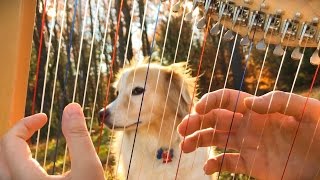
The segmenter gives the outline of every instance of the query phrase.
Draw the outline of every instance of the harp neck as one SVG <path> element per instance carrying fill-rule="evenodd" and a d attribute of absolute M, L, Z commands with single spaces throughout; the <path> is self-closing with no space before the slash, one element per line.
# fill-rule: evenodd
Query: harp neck
<path fill-rule="evenodd" d="M 246 36 L 251 40 L 257 42 L 263 40 L 272 44 L 280 44 L 288 46 L 303 47 L 317 47 L 320 39 L 320 27 L 319 23 L 320 11 L 320 0 L 294 0 L 290 1 L 282 0 L 267 0 L 263 2 L 262 0 L 194 0 L 194 8 L 199 7 L 204 13 L 204 17 L 199 21 L 198 26 L 199 28 L 203 28 L 209 18 L 212 18 L 216 23 L 211 27 L 215 29 L 217 25 L 222 25 L 228 29 L 237 33 L 244 37 Z M 210 32 L 218 32 L 214 29 Z"/>

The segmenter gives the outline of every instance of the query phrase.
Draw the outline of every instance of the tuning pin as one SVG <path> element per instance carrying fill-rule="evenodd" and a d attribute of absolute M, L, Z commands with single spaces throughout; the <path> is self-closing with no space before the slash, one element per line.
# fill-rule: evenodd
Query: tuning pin
<path fill-rule="evenodd" d="M 253 0 L 244 0 L 244 3 L 248 4 L 252 4 L 253 2 Z"/>
<path fill-rule="evenodd" d="M 198 29 L 202 29 L 205 28 L 206 24 L 206 17 L 203 17 L 198 21 L 197 26 Z"/>
<path fill-rule="evenodd" d="M 192 14 L 194 13 L 191 11 L 187 13 L 186 14 L 184 18 L 184 20 L 189 22 L 192 21 L 193 17 Z"/>
<path fill-rule="evenodd" d="M 259 41 L 256 45 L 256 49 L 261 51 L 265 51 L 266 49 L 266 47 L 265 40 L 263 39 Z"/>
<path fill-rule="evenodd" d="M 303 56 L 301 52 L 300 51 L 300 47 L 296 47 L 293 52 L 292 51 L 291 58 L 294 60 L 300 60 L 302 57 Z"/>
<path fill-rule="evenodd" d="M 284 51 L 281 45 L 282 44 L 278 44 L 275 48 L 273 52 L 274 55 L 279 56 L 283 56 L 284 55 Z"/>
<path fill-rule="evenodd" d="M 316 50 L 313 54 L 310 59 L 310 63 L 314 65 L 320 65 L 320 64 L 319 49 L 316 49 Z"/>
<path fill-rule="evenodd" d="M 176 13 L 179 11 L 181 3 L 179 0 L 177 3 L 173 5 L 172 10 L 175 14 Z"/>
<path fill-rule="evenodd" d="M 249 46 L 251 41 L 250 40 L 248 35 L 247 35 L 241 39 L 240 44 L 240 45 L 245 46 Z"/>
<path fill-rule="evenodd" d="M 235 35 L 234 37 L 234 34 L 232 30 L 228 30 L 224 35 L 223 39 L 224 37 L 224 40 L 228 41 L 232 41 L 230 40 L 234 39 Z"/>
<path fill-rule="evenodd" d="M 261 9 L 265 10 L 269 8 L 268 4 L 264 3 L 263 3 L 260 5 Z"/>
<path fill-rule="evenodd" d="M 216 35 L 215 36 L 219 34 L 220 32 L 220 25 L 217 21 L 216 25 L 215 23 L 210 30 L 210 34 L 212 35 Z"/>

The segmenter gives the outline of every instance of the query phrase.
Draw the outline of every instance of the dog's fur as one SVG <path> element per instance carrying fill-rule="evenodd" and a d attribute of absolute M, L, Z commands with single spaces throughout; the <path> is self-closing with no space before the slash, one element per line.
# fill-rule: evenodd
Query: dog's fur
<path fill-rule="evenodd" d="M 183 118 L 189 113 L 196 79 L 191 77 L 189 72 L 185 70 L 185 63 L 177 63 L 169 66 L 162 66 L 155 64 L 150 65 L 140 117 L 139 126 L 129 175 L 129 179 L 155 180 L 156 179 L 174 179 L 176 174 L 180 151 L 179 145 L 182 139 L 177 133 L 176 128 Z M 143 88 L 145 81 L 147 70 L 147 64 L 141 64 L 136 66 L 132 65 L 124 69 L 118 74 L 115 86 L 118 95 L 114 101 L 105 108 L 108 113 L 106 117 L 105 124 L 110 128 L 114 127 L 117 132 L 115 142 L 112 149 L 116 156 L 116 158 L 120 157 L 119 166 L 117 176 L 123 175 L 119 179 L 125 178 L 129 163 L 139 112 L 142 94 L 129 96 L 136 87 Z M 200 148 L 195 152 L 182 155 L 178 176 L 178 179 L 184 180 L 193 179 L 212 179 L 205 175 L 202 168 L 207 158 L 207 148 Z M 172 130 L 173 136 L 171 146 L 174 150 L 174 155 L 171 162 L 163 164 L 162 159 L 156 159 L 157 150 L 162 147 L 168 148 Z M 168 88 L 170 89 L 166 108 L 164 110 Z M 179 107 L 178 104 L 181 87 L 182 91 Z M 178 109 L 176 123 L 174 124 L 177 107 Z M 171 86 L 169 84 L 172 73 L 172 77 Z M 162 134 L 159 135 L 160 129 Z M 157 82 L 158 76 L 160 80 Z M 128 110 L 128 104 L 130 105 Z M 157 85 L 157 90 L 155 91 Z"/>

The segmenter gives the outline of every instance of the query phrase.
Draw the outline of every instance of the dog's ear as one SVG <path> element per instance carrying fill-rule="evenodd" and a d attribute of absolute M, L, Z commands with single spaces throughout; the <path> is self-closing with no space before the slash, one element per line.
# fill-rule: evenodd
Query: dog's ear
<path fill-rule="evenodd" d="M 166 73 L 166 82 L 170 83 L 169 82 L 171 77 L 171 81 L 169 99 L 170 103 L 174 104 L 178 106 L 179 97 L 181 92 L 180 105 L 179 103 L 178 114 L 181 118 L 185 116 L 189 113 L 190 107 L 193 103 L 192 104 L 193 95 L 196 97 L 197 94 L 194 95 L 196 88 L 195 78 L 192 77 L 186 63 L 176 63 L 169 66 L 170 67 Z"/>

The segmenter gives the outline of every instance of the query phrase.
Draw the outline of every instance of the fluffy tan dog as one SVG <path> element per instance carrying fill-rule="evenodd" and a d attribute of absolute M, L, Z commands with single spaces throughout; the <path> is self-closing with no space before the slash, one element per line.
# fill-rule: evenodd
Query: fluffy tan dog
<path fill-rule="evenodd" d="M 99 113 L 104 118 L 104 122 L 109 128 L 117 131 L 114 145 L 112 150 L 116 154 L 116 158 L 120 157 L 117 175 L 122 179 L 126 179 L 136 128 L 138 124 L 138 129 L 135 144 L 129 175 L 129 179 L 134 180 L 138 179 L 145 180 L 168 179 L 175 179 L 178 163 L 180 151 L 179 145 L 182 139 L 177 133 L 176 128 L 183 118 L 189 113 L 195 84 L 195 79 L 191 77 L 189 71 L 185 71 L 185 63 L 178 63 L 168 66 L 161 66 L 157 64 L 151 64 L 149 69 L 146 87 L 144 88 L 147 69 L 147 64 L 133 65 L 124 69 L 118 74 L 115 86 L 117 94 L 117 98 Z M 207 158 L 208 148 L 204 148 L 189 154 L 183 154 L 180 164 L 178 179 L 183 180 L 195 180 L 211 179 L 211 177 L 205 175 L 202 168 Z M 141 111 L 140 110 L 143 93 L 144 95 Z"/>

